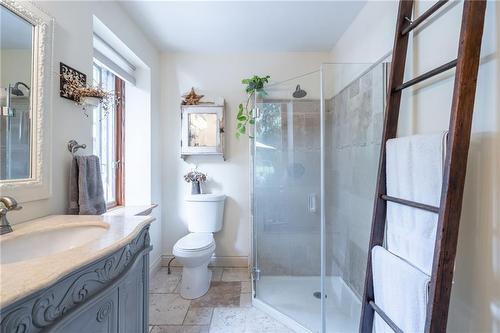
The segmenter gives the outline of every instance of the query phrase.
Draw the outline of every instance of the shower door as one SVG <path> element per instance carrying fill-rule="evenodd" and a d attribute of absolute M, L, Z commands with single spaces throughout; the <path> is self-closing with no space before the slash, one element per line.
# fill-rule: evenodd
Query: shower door
<path fill-rule="evenodd" d="M 341 332 L 354 332 L 358 330 L 367 256 L 383 119 L 384 99 L 386 88 L 386 64 L 323 64 L 320 71 L 312 73 L 270 86 L 268 96 L 256 104 L 258 109 L 252 146 L 252 196 L 254 287 L 254 305 L 273 314 L 294 329 L 320 333 Z M 402 121 L 409 116 L 402 112 Z"/>
<path fill-rule="evenodd" d="M 320 84 L 319 71 L 269 88 L 267 97 L 256 105 L 259 110 L 255 125 L 253 152 L 253 251 L 256 300 L 273 308 L 286 317 L 291 319 L 308 330 L 319 332 L 321 324 L 321 215 L 320 204 L 321 198 L 320 175 L 321 169 L 320 120 Z M 298 83 L 307 95 L 299 99 L 291 97 Z"/>

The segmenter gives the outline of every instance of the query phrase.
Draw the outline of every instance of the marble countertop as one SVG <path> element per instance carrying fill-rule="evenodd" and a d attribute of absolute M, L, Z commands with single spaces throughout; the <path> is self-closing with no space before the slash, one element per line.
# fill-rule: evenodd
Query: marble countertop
<path fill-rule="evenodd" d="M 113 208 L 109 210 L 105 213 L 102 215 L 107 216 L 137 216 L 150 215 L 153 209 L 157 207 L 159 205 L 155 204 L 151 204 L 150 205 L 146 205 L 124 206 L 120 206 Z"/>
<path fill-rule="evenodd" d="M 73 248 L 49 255 L 11 263 L 0 265 L 0 309 L 28 295 L 52 285 L 61 278 L 81 267 L 97 260 L 115 251 L 134 239 L 145 226 L 153 222 L 154 218 L 150 216 L 135 216 L 127 214 L 92 216 L 64 215 L 55 215 L 37 219 L 13 226 L 14 232 L 0 237 L 0 251 L 3 242 L 14 239 L 23 235 L 54 229 L 58 229 L 71 226 L 100 226 L 107 229 L 104 233 L 84 244 Z M 44 244 L 34 244 L 34 246 L 44 246 Z"/>

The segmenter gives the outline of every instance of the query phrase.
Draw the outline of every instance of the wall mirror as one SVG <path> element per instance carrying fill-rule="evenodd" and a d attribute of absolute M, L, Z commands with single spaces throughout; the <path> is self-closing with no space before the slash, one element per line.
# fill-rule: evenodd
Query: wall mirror
<path fill-rule="evenodd" d="M 53 20 L 32 3 L 0 0 L 0 153 L 0 187 L 2 194 L 15 196 L 20 202 L 43 199 L 50 195 L 49 136 L 49 116 L 51 95 Z"/>
<path fill-rule="evenodd" d="M 216 105 L 209 104 L 195 105 L 188 105 L 182 106 L 182 113 L 181 118 L 182 120 L 181 157 L 184 158 L 190 155 L 219 155 L 223 157 L 224 139 L 223 141 L 224 125 L 224 106 L 222 101 Z"/>

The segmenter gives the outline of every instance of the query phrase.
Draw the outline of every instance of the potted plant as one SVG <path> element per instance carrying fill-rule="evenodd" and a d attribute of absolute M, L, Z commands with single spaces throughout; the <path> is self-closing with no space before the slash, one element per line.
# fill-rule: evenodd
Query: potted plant
<path fill-rule="evenodd" d="M 270 77 L 269 75 L 261 77 L 255 75 L 252 77 L 247 79 L 243 79 L 242 82 L 245 86 L 245 91 L 247 94 L 247 99 L 245 104 L 241 103 L 239 104 L 237 116 L 237 125 L 236 138 L 238 138 L 243 134 L 247 134 L 247 128 L 249 124 L 252 125 L 255 123 L 255 115 L 256 107 L 254 106 L 250 109 L 250 103 L 252 99 L 255 95 L 259 96 L 263 96 L 267 95 L 265 90 L 265 86 L 269 81 Z M 252 137 L 249 135 L 250 139 Z"/>
<path fill-rule="evenodd" d="M 195 169 L 190 171 L 186 174 L 184 175 L 184 179 L 187 183 L 191 183 L 191 194 L 202 194 L 202 189 L 201 184 L 207 181 L 207 175 Z"/>

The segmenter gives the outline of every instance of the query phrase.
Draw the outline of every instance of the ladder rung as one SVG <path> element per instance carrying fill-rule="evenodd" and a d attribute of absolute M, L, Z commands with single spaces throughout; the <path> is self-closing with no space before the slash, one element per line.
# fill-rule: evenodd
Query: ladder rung
<path fill-rule="evenodd" d="M 456 66 L 457 64 L 457 59 L 454 60 L 449 62 L 436 68 L 417 77 L 404 83 L 398 87 L 394 88 L 393 92 L 397 92 L 414 85 L 420 82 L 430 78 L 448 70 Z"/>
<path fill-rule="evenodd" d="M 370 306 L 371 306 L 376 313 L 389 325 L 394 332 L 399 333 L 403 333 L 403 331 L 386 315 L 384 311 L 377 306 L 374 301 L 369 301 Z"/>
<path fill-rule="evenodd" d="M 392 202 L 412 207 L 428 211 L 435 213 L 439 213 L 439 208 L 437 207 L 408 200 L 398 198 L 385 195 L 381 195 L 381 199 Z"/>
<path fill-rule="evenodd" d="M 404 35 L 408 33 L 414 29 L 423 22 L 440 8 L 448 2 L 448 0 L 439 0 L 431 7 L 421 15 L 413 21 L 402 30 L 401 34 Z"/>

